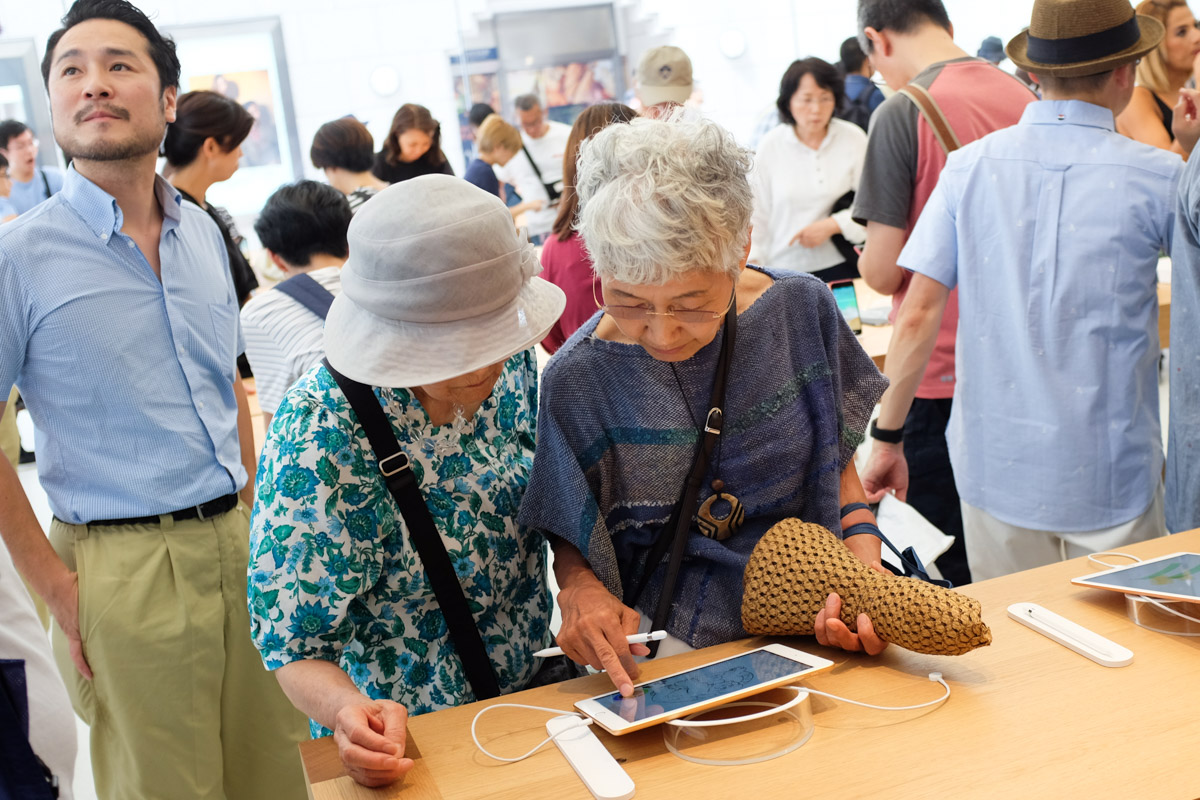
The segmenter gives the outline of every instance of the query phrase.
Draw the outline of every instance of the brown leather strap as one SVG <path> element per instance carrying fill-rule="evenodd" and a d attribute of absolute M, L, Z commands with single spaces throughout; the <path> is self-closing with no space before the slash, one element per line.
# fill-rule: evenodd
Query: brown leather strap
<path fill-rule="evenodd" d="M 930 93 L 924 87 L 910 83 L 899 92 L 909 98 L 918 108 L 922 115 L 930 126 L 944 151 L 948 155 L 961 147 L 961 143 L 948 122 L 944 114 Z"/>

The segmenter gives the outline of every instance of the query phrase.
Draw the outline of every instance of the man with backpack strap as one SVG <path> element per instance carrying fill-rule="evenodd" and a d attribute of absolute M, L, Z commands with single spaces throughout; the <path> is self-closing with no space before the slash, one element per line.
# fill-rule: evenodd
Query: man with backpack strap
<path fill-rule="evenodd" d="M 273 290 L 253 296 L 240 311 L 247 354 L 252 366 L 265 429 L 269 429 L 273 416 L 290 385 L 324 356 L 323 333 L 325 314 L 341 288 L 340 269 L 348 256 L 347 231 L 353 214 L 344 194 L 326 184 L 304 180 L 281 187 L 269 198 L 255 224 L 255 231 L 272 261 L 287 278 Z"/>
<path fill-rule="evenodd" d="M 860 0 L 858 8 L 860 44 L 888 85 L 898 92 L 879 106 L 873 120 L 862 177 L 852 212 L 855 221 L 867 226 L 867 241 L 858 265 L 863 278 L 876 292 L 893 296 L 893 317 L 904 298 L 913 274 L 896 263 L 900 253 L 937 181 L 948 154 L 939 130 L 917 105 L 917 98 L 926 98 L 961 145 L 1018 122 L 1026 105 L 1037 98 L 1017 80 L 987 62 L 971 57 L 954 43 L 951 23 L 941 0 Z M 903 440 L 908 469 L 907 502 L 957 542 L 936 562 L 943 575 L 957 585 L 970 581 L 963 544 L 961 513 L 945 439 L 955 380 L 954 352 L 958 294 L 952 293 L 933 355 L 903 427 L 891 431 L 873 425 L 872 437 L 891 444 Z M 865 472 L 864 485 L 872 492 Z"/>
<path fill-rule="evenodd" d="M 835 113 L 836 117 L 858 125 L 865 131 L 869 129 L 869 121 L 874 111 L 885 99 L 883 93 L 871 80 L 875 68 L 862 50 L 856 37 L 850 37 L 842 43 L 840 51 L 840 64 L 845 80 L 845 94 L 843 107 Z"/>

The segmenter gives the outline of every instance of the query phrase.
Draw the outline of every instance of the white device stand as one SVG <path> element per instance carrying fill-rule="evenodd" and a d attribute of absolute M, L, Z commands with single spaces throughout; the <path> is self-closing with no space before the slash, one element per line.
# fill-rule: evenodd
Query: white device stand
<path fill-rule="evenodd" d="M 759 699 L 734 702 L 666 722 L 663 726 L 663 738 L 667 749 L 679 758 L 695 763 L 712 766 L 733 766 L 757 763 L 783 756 L 801 747 L 812 736 L 815 725 L 808 691 L 796 686 L 786 686 L 773 691 L 793 692 L 793 697 L 780 704 Z M 734 708 L 758 708 L 763 710 L 737 716 L 711 717 Z M 753 731 L 756 736 L 745 736 Z"/>

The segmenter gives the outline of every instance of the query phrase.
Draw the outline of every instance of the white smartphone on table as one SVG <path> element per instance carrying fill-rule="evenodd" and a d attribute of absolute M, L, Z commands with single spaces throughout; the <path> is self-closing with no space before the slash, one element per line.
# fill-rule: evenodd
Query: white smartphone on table
<path fill-rule="evenodd" d="M 801 678 L 831 668 L 834 662 L 779 644 L 773 644 L 637 685 L 631 697 L 624 697 L 616 691 L 576 702 L 575 707 L 613 735 L 622 735 L 789 684 Z"/>

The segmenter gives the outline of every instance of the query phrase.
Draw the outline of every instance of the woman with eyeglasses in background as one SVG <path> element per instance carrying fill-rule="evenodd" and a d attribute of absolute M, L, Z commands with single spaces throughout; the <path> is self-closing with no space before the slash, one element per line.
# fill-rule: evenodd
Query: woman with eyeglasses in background
<path fill-rule="evenodd" d="M 1180 99 L 1180 91 L 1196 73 L 1197 58 L 1200 54 L 1200 29 L 1185 0 L 1143 0 L 1135 9 L 1137 14 L 1153 17 L 1164 25 L 1165 35 L 1160 45 L 1141 59 L 1136 72 L 1137 85 L 1127 106 L 1116 120 L 1118 132 L 1138 141 L 1178 153 L 1186 160 L 1188 155 L 1175 139 L 1172 129 L 1174 111 Z"/>
<path fill-rule="evenodd" d="M 602 310 L 578 330 L 546 365 L 538 421 L 538 450 L 520 512 L 520 523 L 550 538 L 563 618 L 556 641 L 574 661 L 606 669 L 615 686 L 628 695 L 638 672 L 633 657 L 649 651 L 624 640 L 651 619 L 663 594 L 665 563 L 649 563 L 651 547 L 668 523 L 694 459 L 722 361 L 726 361 L 724 427 L 702 483 L 697 510 L 683 509 L 690 526 L 660 655 L 744 638 L 740 616 L 744 569 L 756 543 L 774 523 L 793 516 L 834 530 L 875 519 L 865 507 L 842 516 L 842 507 L 865 498 L 852 458 L 886 382 L 847 326 L 828 287 L 808 274 L 747 266 L 752 198 L 748 178 L 752 155 L 717 124 L 682 110 L 663 120 L 640 119 L 603 129 L 581 145 L 575 188 L 581 205 L 577 225 L 599 278 Z M 819 642 L 877 654 L 885 645 L 864 615 L 857 620 L 857 635 L 835 618 L 841 602 L 833 595 L 816 623 Z M 866 564 L 879 564 L 880 540 L 864 534 L 846 539 L 847 545 Z M 728 359 L 721 358 L 724 341 L 736 342 Z"/>
<path fill-rule="evenodd" d="M 750 178 L 754 196 L 751 258 L 755 263 L 813 273 L 825 281 L 858 278 L 857 257 L 851 246 L 865 242 L 866 230 L 851 219 L 850 204 L 861 177 L 868 138 L 859 126 L 833 116 L 842 103 L 845 83 L 836 67 L 816 57 L 793 61 L 782 77 L 776 105 L 784 122 L 765 134 L 758 148 Z"/>

